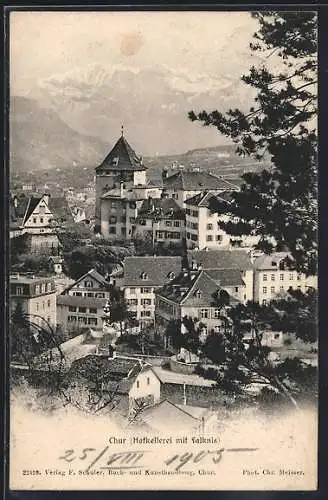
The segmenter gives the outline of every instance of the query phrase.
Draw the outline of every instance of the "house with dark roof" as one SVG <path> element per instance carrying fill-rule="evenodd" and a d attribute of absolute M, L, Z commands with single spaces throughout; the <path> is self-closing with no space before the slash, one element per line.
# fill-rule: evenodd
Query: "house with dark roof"
<path fill-rule="evenodd" d="M 217 194 L 227 191 L 239 190 L 238 186 L 231 183 L 220 177 L 205 171 L 191 170 L 181 170 L 170 175 L 168 175 L 166 170 L 163 170 L 162 176 L 163 184 L 163 193 L 170 198 L 173 198 L 182 208 L 187 199 L 205 191 L 211 191 Z"/>
<path fill-rule="evenodd" d="M 123 262 L 123 271 L 119 276 L 115 275 L 110 277 L 110 283 L 115 279 L 115 283 L 124 293 L 124 297 L 132 314 L 139 322 L 143 326 L 154 323 L 155 313 L 155 291 L 178 276 L 182 268 L 182 258 L 177 256 L 135 256 L 131 257 L 126 257 Z"/>
<path fill-rule="evenodd" d="M 187 405 L 207 408 L 213 405 L 218 405 L 222 397 L 213 380 L 206 379 L 196 374 L 184 374 L 171 371 L 162 367 L 154 366 L 144 366 L 136 377 L 129 391 L 129 413 L 133 415 L 140 409 L 147 407 L 153 407 L 162 401 L 168 400 L 175 405 Z"/>
<path fill-rule="evenodd" d="M 135 232 L 136 236 L 143 238 L 149 236 L 154 243 L 168 243 L 172 242 L 180 244 L 185 236 L 185 215 L 183 209 L 171 198 L 151 198 L 151 197 L 141 203 L 136 220 L 136 228 Z"/>
<path fill-rule="evenodd" d="M 66 199 L 63 197 L 53 197 L 49 194 L 40 195 L 33 195 L 29 197 L 21 196 L 14 196 L 11 201 L 10 208 L 10 214 L 11 224 L 19 225 L 21 229 L 21 234 L 25 234 L 29 235 L 29 243 L 31 252 L 50 252 L 54 249 L 58 249 L 60 244 L 57 232 L 66 226 L 65 225 L 73 223 L 74 220 Z"/>
<path fill-rule="evenodd" d="M 204 250 L 198 250 L 188 251 L 188 262 L 191 269 L 200 268 L 204 270 L 209 274 L 216 270 L 226 271 L 237 270 L 240 274 L 245 285 L 244 294 L 243 298 L 240 300 L 243 302 L 253 300 L 254 269 L 250 255 L 248 252 L 242 249 L 224 250 L 225 249 L 217 250 L 202 249 Z"/>
<path fill-rule="evenodd" d="M 130 239 L 133 235 L 135 228 L 134 220 L 137 214 L 137 209 L 140 205 L 149 196 L 160 197 L 161 189 L 147 182 L 146 171 L 147 167 L 144 164 L 142 157 L 136 154 L 124 136 L 122 129 L 122 134 L 112 149 L 103 161 L 96 169 L 96 194 L 95 229 L 108 239 Z"/>
<path fill-rule="evenodd" d="M 103 328 L 103 323 L 105 316 L 103 309 L 110 296 L 111 285 L 103 276 L 94 269 L 92 269 L 60 293 L 57 297 L 57 321 L 65 331 L 73 331 L 83 327 L 89 327 L 96 330 Z"/>
<path fill-rule="evenodd" d="M 159 333 L 165 331 L 166 327 L 170 320 L 175 319 L 180 321 L 186 318 L 196 319 L 204 325 L 204 333 L 208 333 L 212 332 L 217 333 L 224 332 L 228 325 L 226 317 L 226 308 L 242 302 L 245 292 L 245 286 L 241 274 L 238 270 L 204 270 L 200 268 L 184 269 L 179 275 L 161 288 L 156 293 L 156 306 L 155 310 L 156 328 Z"/>

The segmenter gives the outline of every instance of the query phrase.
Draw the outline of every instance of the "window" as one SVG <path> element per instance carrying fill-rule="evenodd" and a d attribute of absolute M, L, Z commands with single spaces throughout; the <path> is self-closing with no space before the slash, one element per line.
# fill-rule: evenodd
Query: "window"
<path fill-rule="evenodd" d="M 86 307 L 79 307 L 79 312 L 82 313 L 86 313 Z"/>
<path fill-rule="evenodd" d="M 222 235 L 216 235 L 216 241 L 220 241 L 221 242 L 223 238 L 222 239 Z"/>
<path fill-rule="evenodd" d="M 284 290 L 284 286 L 280 286 L 280 291 L 283 291 Z"/>
<path fill-rule="evenodd" d="M 284 275 L 282 272 L 280 275 L 280 280 L 283 281 L 284 279 Z"/>
<path fill-rule="evenodd" d="M 46 285 L 44 284 L 42 284 L 41 287 L 41 293 L 45 293 L 46 289 Z"/>
<path fill-rule="evenodd" d="M 141 305 L 151 305 L 152 303 L 151 299 L 141 299 Z"/>
<path fill-rule="evenodd" d="M 275 274 L 271 274 L 271 281 L 275 281 Z"/>
<path fill-rule="evenodd" d="M 147 280 L 148 278 L 148 277 L 147 273 L 143 272 L 141 275 L 141 279 L 143 280 Z"/>
<path fill-rule="evenodd" d="M 175 278 L 175 274 L 171 271 L 168 275 L 169 280 L 170 279 L 174 279 Z"/>
<path fill-rule="evenodd" d="M 131 209 L 135 209 L 136 207 L 136 202 L 129 202 L 129 208 Z"/>
<path fill-rule="evenodd" d="M 166 219 L 165 224 L 166 226 L 171 227 L 172 226 L 172 222 L 167 220 Z"/>
<path fill-rule="evenodd" d="M 140 386 L 140 383 L 137 379 L 136 384 L 137 388 L 141 387 Z"/>
<path fill-rule="evenodd" d="M 174 221 L 174 227 L 180 227 L 180 221 Z"/>
<path fill-rule="evenodd" d="M 74 306 L 69 306 L 69 311 L 72 312 L 76 312 L 77 308 Z"/>
<path fill-rule="evenodd" d="M 115 208 L 114 209 L 116 208 L 116 203 L 117 202 L 113 201 L 111 203 L 111 208 Z"/>
<path fill-rule="evenodd" d="M 291 272 L 289 276 L 290 280 L 293 280 L 294 278 L 294 274 L 292 273 Z"/>
<path fill-rule="evenodd" d="M 185 212 L 186 212 L 186 215 L 190 215 L 191 212 L 190 209 L 187 208 Z"/>
<path fill-rule="evenodd" d="M 43 300 L 42 305 L 42 309 L 45 309 L 45 303 Z"/>
<path fill-rule="evenodd" d="M 97 314 L 97 308 L 94 308 L 90 307 L 89 310 L 90 314 Z"/>
<path fill-rule="evenodd" d="M 209 209 L 207 209 L 207 213 L 208 217 L 212 217 L 213 216 L 213 212 Z"/>
<path fill-rule="evenodd" d="M 84 286 L 87 288 L 92 288 L 93 284 L 93 282 L 91 281 L 85 281 Z"/>
<path fill-rule="evenodd" d="M 49 323 L 51 322 L 51 317 L 47 317 L 48 324 Z"/>
<path fill-rule="evenodd" d="M 198 211 L 197 210 L 193 210 L 191 215 L 194 217 L 198 217 Z"/>
<path fill-rule="evenodd" d="M 202 292 L 199 290 L 198 289 L 195 293 L 195 295 L 199 300 L 202 296 Z"/>
<path fill-rule="evenodd" d="M 186 234 L 187 239 L 190 239 L 190 234 L 188 231 Z"/>
<path fill-rule="evenodd" d="M 116 234 L 116 227 L 111 226 L 110 228 L 109 226 L 109 234 Z"/>
<path fill-rule="evenodd" d="M 267 281 L 267 274 L 264 274 L 263 277 L 263 281 Z"/>
<path fill-rule="evenodd" d="M 21 287 L 16 287 L 16 294 L 18 295 L 22 295 L 23 293 L 23 288 Z"/>
<path fill-rule="evenodd" d="M 134 224 L 136 220 L 136 218 L 134 217 L 130 217 L 130 224 Z M 139 221 L 142 226 L 141 222 L 142 223 L 144 221 Z M 144 223 L 143 225 L 145 225 Z"/>
<path fill-rule="evenodd" d="M 50 292 L 52 288 L 51 283 L 48 283 L 47 286 L 47 291 Z"/>
<path fill-rule="evenodd" d="M 152 289 L 148 287 L 142 287 L 141 290 L 141 294 L 151 293 Z"/>
<path fill-rule="evenodd" d="M 141 317 L 150 317 L 151 315 L 151 311 L 147 310 L 145 311 L 141 311 Z"/>
<path fill-rule="evenodd" d="M 82 297 L 82 292 L 73 292 L 73 295 L 76 296 Z"/>
<path fill-rule="evenodd" d="M 127 305 L 130 306 L 134 306 L 138 305 L 138 299 L 128 299 L 127 301 Z"/>
<path fill-rule="evenodd" d="M 35 217 L 33 217 L 33 223 L 37 223 L 37 218 Z"/>
<path fill-rule="evenodd" d="M 271 293 L 275 293 L 275 287 L 273 286 L 270 288 L 271 292 Z"/>
<path fill-rule="evenodd" d="M 239 290 L 239 288 L 237 287 L 235 287 L 235 292 L 238 292 Z"/>
<path fill-rule="evenodd" d="M 262 292 L 263 290 L 263 294 L 266 294 L 267 292 L 267 287 L 263 287 Z"/>
<path fill-rule="evenodd" d="M 75 316 L 70 315 L 69 317 L 68 315 L 68 322 L 75 322 L 77 321 L 77 317 Z"/>
<path fill-rule="evenodd" d="M 208 318 L 208 309 L 202 309 L 201 308 L 200 313 L 201 318 L 205 319 Z"/>
<path fill-rule="evenodd" d="M 96 326 L 98 321 L 97 318 L 88 318 L 88 324 L 91 325 Z"/>
<path fill-rule="evenodd" d="M 40 217 L 40 223 L 43 223 L 44 222 L 44 218 L 42 217 Z"/>
<path fill-rule="evenodd" d="M 51 300 L 48 300 L 47 303 L 49 309 L 51 306 Z"/>
<path fill-rule="evenodd" d="M 151 384 L 150 383 L 150 379 L 151 378 L 147 377 L 147 385 Z"/>
<path fill-rule="evenodd" d="M 267 304 L 267 300 L 265 299 L 262 300 L 262 305 L 266 305 Z"/>
<path fill-rule="evenodd" d="M 90 297 L 94 297 L 94 293 L 90 292 L 87 292 L 85 295 L 85 296 Z"/>
<path fill-rule="evenodd" d="M 277 334 L 274 334 L 274 339 L 276 339 L 276 340 L 280 338 L 280 337 L 279 333 L 275 333 Z"/>
<path fill-rule="evenodd" d="M 207 226 L 207 230 L 212 230 L 213 228 L 213 224 L 212 223 L 208 223 Z"/>
<path fill-rule="evenodd" d="M 213 236 L 211 235 L 207 235 L 206 237 L 206 241 L 213 241 Z"/>
<path fill-rule="evenodd" d="M 220 317 L 220 309 L 216 308 L 214 311 L 214 318 L 217 319 Z"/>
<path fill-rule="evenodd" d="M 198 241 L 198 239 L 197 235 L 193 234 L 192 233 L 190 239 L 193 241 Z"/>
<path fill-rule="evenodd" d="M 136 293 L 136 289 L 134 288 L 130 288 L 130 293 L 131 295 L 135 295 Z"/>
<path fill-rule="evenodd" d="M 97 298 L 105 298 L 105 294 L 103 293 L 96 293 L 95 296 Z"/>
<path fill-rule="evenodd" d="M 39 303 L 36 303 L 36 310 L 38 313 L 39 309 Z"/>

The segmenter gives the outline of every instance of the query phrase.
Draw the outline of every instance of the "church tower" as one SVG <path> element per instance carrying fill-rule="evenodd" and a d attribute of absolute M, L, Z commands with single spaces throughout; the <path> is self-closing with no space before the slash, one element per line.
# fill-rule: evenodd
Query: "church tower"
<path fill-rule="evenodd" d="M 103 161 L 96 169 L 96 197 L 95 220 L 95 232 L 100 232 L 101 216 L 101 197 L 106 193 L 110 193 L 111 190 L 128 190 L 136 186 L 145 186 L 147 181 L 146 176 L 146 168 L 143 163 L 142 157 L 138 156 L 128 143 L 124 136 L 123 125 L 120 137 L 110 152 Z"/>

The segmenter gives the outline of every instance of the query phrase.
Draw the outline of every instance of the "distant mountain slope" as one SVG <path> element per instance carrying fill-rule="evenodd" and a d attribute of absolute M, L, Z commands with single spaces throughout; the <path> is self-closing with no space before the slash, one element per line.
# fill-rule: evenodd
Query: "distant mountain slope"
<path fill-rule="evenodd" d="M 10 168 L 15 171 L 25 171 L 38 170 L 44 168 L 69 167 L 76 165 L 96 164 L 101 161 L 108 150 L 108 146 L 99 139 L 81 134 L 70 127 L 60 119 L 54 110 L 41 108 L 35 100 L 23 97 L 12 97 L 10 105 Z"/>

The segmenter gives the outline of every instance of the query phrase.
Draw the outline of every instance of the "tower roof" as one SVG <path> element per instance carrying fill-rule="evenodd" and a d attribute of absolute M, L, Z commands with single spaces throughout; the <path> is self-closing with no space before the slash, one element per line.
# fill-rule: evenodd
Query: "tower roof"
<path fill-rule="evenodd" d="M 96 169 L 96 172 L 104 171 L 108 170 L 115 171 L 136 171 L 145 170 L 146 168 L 143 164 L 142 157 L 138 156 L 129 144 L 125 138 L 122 130 L 122 134 L 110 152 L 103 161 Z"/>

